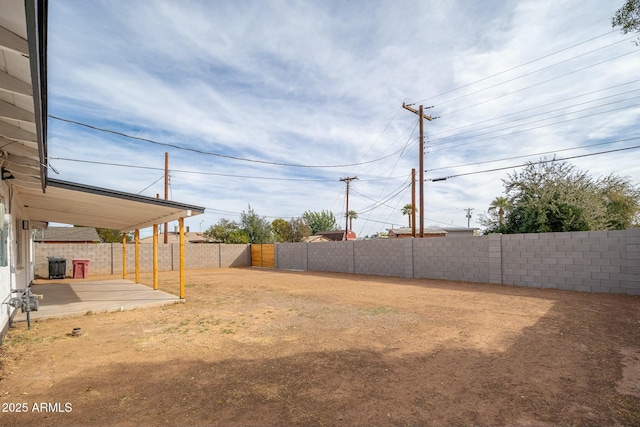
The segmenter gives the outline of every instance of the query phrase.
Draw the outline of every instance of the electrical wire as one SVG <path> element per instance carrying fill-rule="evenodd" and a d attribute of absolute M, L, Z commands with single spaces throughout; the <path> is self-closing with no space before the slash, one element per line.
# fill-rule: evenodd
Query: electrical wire
<path fill-rule="evenodd" d="M 440 170 L 484 164 L 517 159 L 529 157 L 538 156 L 555 153 L 575 150 L 589 148 L 597 146 L 606 145 L 621 142 L 623 142 L 640 139 L 640 136 L 630 138 L 615 140 L 580 146 L 569 148 L 560 149 L 549 151 L 529 154 L 498 159 L 489 160 L 457 165 L 448 166 L 430 169 L 424 172 L 430 172 Z"/>
<path fill-rule="evenodd" d="M 574 114 L 623 102 L 638 99 L 640 95 L 622 100 L 615 101 L 586 108 L 575 110 L 565 113 L 547 117 L 519 124 L 497 129 L 491 131 L 464 136 L 458 136 L 493 127 L 511 123 L 545 114 L 546 112 L 516 120 L 511 122 L 501 123 L 480 129 L 465 132 L 458 135 L 442 138 L 431 139 L 431 142 L 443 141 L 450 139 L 455 139 L 452 141 L 438 143 L 437 148 L 463 140 L 480 137 L 499 132 L 505 131 L 554 119 L 567 116 L 569 114 Z M 550 126 L 568 121 L 577 120 L 620 110 L 638 106 L 639 104 L 633 104 L 605 111 L 600 111 L 595 113 L 544 125 Z M 510 135 L 540 128 L 536 127 L 534 128 L 524 129 L 516 132 L 508 133 Z M 461 146 L 456 144 L 456 147 Z"/>
<path fill-rule="evenodd" d="M 136 194 L 140 194 L 142 193 L 164 178 L 164 175 L 163 175 L 151 184 L 149 185 L 139 192 Z"/>
<path fill-rule="evenodd" d="M 637 51 L 631 51 L 597 63 L 589 65 L 549 79 L 515 90 L 481 102 L 449 112 L 441 114 L 440 117 L 450 116 L 450 115 L 494 101 L 534 87 L 536 87 L 550 82 L 594 67 L 632 54 L 637 53 Z"/>
<path fill-rule="evenodd" d="M 438 106 L 459 100 L 464 98 L 502 85 L 522 78 L 554 67 L 587 55 L 592 53 L 612 46 L 635 38 L 635 36 L 629 38 L 614 42 L 614 43 L 604 46 L 595 49 L 567 59 L 538 69 L 518 76 L 493 85 L 466 94 L 458 97 L 441 102 L 437 104 Z"/>
<path fill-rule="evenodd" d="M 463 135 L 488 129 L 533 118 L 539 116 L 545 115 L 560 111 L 566 110 L 606 99 L 628 94 L 640 91 L 640 88 L 624 92 L 599 98 L 570 105 L 559 108 L 548 110 L 542 112 L 527 116 L 520 117 L 515 119 L 481 127 L 457 133 L 453 135 L 436 138 L 432 137 L 436 134 L 431 134 L 431 141 L 439 141 L 447 139 L 456 138 Z M 542 107 L 533 107 L 528 109 L 519 111 L 494 118 L 488 119 L 482 122 L 478 122 L 464 127 L 469 127 L 482 124 L 500 119 L 501 118 L 519 114 L 523 112 L 541 108 Z M 601 104 L 581 110 L 570 110 L 565 114 L 572 114 L 590 109 L 597 108 L 638 98 L 638 96 Z M 553 118 L 555 117 L 548 117 L 544 120 Z M 554 103 L 562 102 L 561 100 Z M 445 132 L 439 132 L 440 134 Z M 524 124 L 529 124 L 534 122 Z"/>
<path fill-rule="evenodd" d="M 544 59 L 566 51 L 579 46 L 614 33 L 617 30 L 611 30 L 611 31 L 576 44 L 537 58 L 511 68 L 483 78 L 447 91 L 415 102 L 418 103 L 429 100 L 434 99 L 459 90 L 487 80 L 509 72 Z"/>
<path fill-rule="evenodd" d="M 341 168 L 359 166 L 378 162 L 389 158 L 402 151 L 404 148 L 381 158 L 355 163 L 335 165 L 310 165 L 283 163 L 257 159 L 246 158 L 228 155 L 182 146 L 175 144 L 156 141 L 148 138 L 137 137 L 120 132 L 91 125 L 81 122 L 52 115 L 49 115 L 50 118 L 72 124 L 98 131 L 112 134 L 134 140 L 137 140 L 153 144 L 185 151 L 192 152 L 199 154 L 239 161 L 278 166 L 304 168 Z"/>
<path fill-rule="evenodd" d="M 332 182 L 336 179 L 330 178 L 320 178 L 316 179 L 306 178 L 284 178 L 257 176 L 230 174 L 176 169 L 169 169 L 173 173 L 178 173 L 202 175 L 228 177 L 247 179 L 267 180 L 278 181 L 291 181 L 314 182 Z M 101 162 L 82 159 L 78 159 L 59 157 L 48 157 L 49 160 L 54 160 L 92 164 L 111 166 L 115 167 L 132 168 L 147 170 L 164 170 L 164 168 L 124 164 L 108 162 Z M 359 180 L 365 182 L 385 181 L 391 179 L 404 179 L 404 176 L 393 176 L 395 177 L 364 179 Z"/>
<path fill-rule="evenodd" d="M 504 167 L 458 174 L 438 178 L 426 179 L 426 181 L 436 182 L 437 181 L 444 181 L 448 179 L 463 176 L 473 175 L 504 170 L 508 169 L 528 166 L 532 162 Z M 605 154 L 640 148 L 640 145 L 636 146 L 628 147 L 623 148 L 615 149 L 599 152 L 572 156 L 558 159 L 542 160 L 536 163 L 542 164 L 557 161 L 564 161 L 577 158 L 589 157 L 592 156 Z"/>
<path fill-rule="evenodd" d="M 435 152 L 448 150 L 467 145 L 507 136 L 511 136 L 547 127 L 595 116 L 600 116 L 604 114 L 621 110 L 640 105 L 640 104 L 634 104 L 634 105 L 617 108 L 573 118 L 559 121 L 556 122 L 516 131 L 506 134 L 496 135 L 481 139 L 476 139 L 469 142 L 459 144 L 431 150 L 431 153 Z M 486 134 L 494 133 L 492 131 Z"/>

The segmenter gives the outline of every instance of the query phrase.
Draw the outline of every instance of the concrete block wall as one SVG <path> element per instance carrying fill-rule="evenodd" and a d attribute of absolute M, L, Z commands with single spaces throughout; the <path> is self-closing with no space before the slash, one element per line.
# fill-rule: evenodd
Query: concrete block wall
<path fill-rule="evenodd" d="M 366 274 L 411 278 L 428 278 L 581 291 L 640 295 L 640 229 L 613 231 L 504 235 L 495 234 L 476 237 L 411 239 L 310 243 L 285 243 L 276 245 L 278 261 L 276 268 Z"/>
<path fill-rule="evenodd" d="M 489 249 L 489 236 L 471 237 L 459 237 L 454 239 L 444 238 L 434 238 L 414 239 L 414 277 L 477 282 L 489 282 L 490 278 Z"/>
<path fill-rule="evenodd" d="M 111 244 L 35 244 L 35 260 L 34 265 L 35 277 L 48 278 L 48 257 L 58 257 L 66 259 L 66 277 L 73 277 L 73 259 L 90 259 L 89 275 L 101 275 L 120 274 L 122 270 L 122 245 L 117 243 Z M 228 267 L 246 267 L 251 265 L 250 245 L 200 244 L 185 244 L 185 268 L 189 270 Z M 179 270 L 179 244 L 160 244 L 158 248 L 158 271 Z M 153 245 L 139 244 L 139 251 L 140 272 L 150 272 L 153 268 Z M 127 255 L 127 273 L 135 272 L 135 244 L 128 244 L 126 249 Z"/>
<path fill-rule="evenodd" d="M 345 242 L 329 242 L 307 243 L 308 265 L 308 270 L 313 271 L 342 272 L 340 273 L 354 273 L 354 268 L 353 241 L 347 241 Z"/>
<path fill-rule="evenodd" d="M 238 267 L 246 267 L 251 266 L 251 254 L 250 245 L 246 244 L 220 244 L 219 260 L 218 264 L 220 268 Z"/>
<path fill-rule="evenodd" d="M 637 295 L 640 295 L 640 229 L 628 230 L 625 236 L 624 247 L 626 254 L 626 263 L 622 261 L 620 277 L 618 276 L 620 280 L 620 288 L 624 289 L 626 293 Z"/>
<path fill-rule="evenodd" d="M 286 244 L 277 244 L 275 248 L 276 256 L 276 268 L 290 270 L 307 270 L 308 264 L 307 265 L 308 257 L 308 243 L 288 243 Z"/>
<path fill-rule="evenodd" d="M 411 243 L 411 239 L 395 239 L 391 240 L 362 240 L 353 242 L 355 264 L 354 269 L 356 274 L 369 274 L 383 276 L 388 276 L 405 277 L 405 255 L 404 246 Z"/>
<path fill-rule="evenodd" d="M 504 270 L 503 271 L 503 282 L 521 286 L 544 287 L 559 289 L 594 292 L 640 294 L 640 272 L 638 268 L 640 260 L 633 260 L 634 253 L 638 253 L 640 229 L 609 231 L 509 235 L 502 236 Z"/>

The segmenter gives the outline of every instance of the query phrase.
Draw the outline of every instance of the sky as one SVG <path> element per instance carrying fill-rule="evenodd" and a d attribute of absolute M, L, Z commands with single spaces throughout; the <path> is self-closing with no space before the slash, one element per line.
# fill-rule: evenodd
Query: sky
<path fill-rule="evenodd" d="M 503 180 L 525 163 L 547 158 L 570 159 L 571 164 L 597 178 L 613 173 L 640 184 L 640 149 L 640 121 L 640 47 L 632 42 L 638 38 L 611 28 L 611 18 L 624 1 L 579 0 L 447 1 L 177 1 L 57 0 L 49 3 L 48 90 L 48 152 L 51 177 L 142 195 L 164 197 L 165 152 L 169 152 L 170 200 L 205 207 L 205 214 L 185 220 L 191 231 L 203 231 L 223 218 L 236 221 L 250 209 L 267 219 L 300 217 L 306 211 L 331 211 L 344 228 L 346 184 L 340 178 L 357 177 L 350 185 L 349 209 L 358 212 L 352 228 L 360 238 L 409 224 L 400 209 L 411 202 L 411 168 L 419 169 L 419 118 L 402 104 L 423 105 L 432 122 L 425 120 L 425 226 L 480 226 L 479 217 L 496 197 L 504 195 Z"/>

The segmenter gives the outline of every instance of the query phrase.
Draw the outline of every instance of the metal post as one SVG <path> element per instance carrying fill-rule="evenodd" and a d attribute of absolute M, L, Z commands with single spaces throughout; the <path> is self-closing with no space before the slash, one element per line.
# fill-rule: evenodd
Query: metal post
<path fill-rule="evenodd" d="M 135 281 L 136 283 L 140 283 L 140 277 L 139 273 L 140 269 L 139 262 L 139 229 L 136 229 L 135 232 Z"/>
<path fill-rule="evenodd" d="M 180 256 L 179 254 L 180 262 L 180 300 L 185 298 L 185 253 L 184 228 L 184 218 L 179 218 L 179 248 Z"/>
<path fill-rule="evenodd" d="M 126 243 L 127 245 L 126 238 L 126 234 L 124 231 L 122 234 L 123 257 L 122 274 L 122 278 L 125 279 L 127 278 L 127 262 Z"/>
<path fill-rule="evenodd" d="M 158 225 L 154 223 L 153 228 L 153 289 L 158 291 Z"/>

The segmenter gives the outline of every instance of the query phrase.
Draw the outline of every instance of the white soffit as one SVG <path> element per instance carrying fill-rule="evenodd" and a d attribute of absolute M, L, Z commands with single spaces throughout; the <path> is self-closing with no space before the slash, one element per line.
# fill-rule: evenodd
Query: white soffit
<path fill-rule="evenodd" d="M 27 215 L 32 221 L 56 222 L 81 226 L 115 229 L 123 231 L 129 231 L 150 227 L 154 225 L 204 213 L 204 207 L 195 206 L 137 195 L 64 181 L 48 179 L 46 194 L 37 188 L 26 188 L 16 187 L 16 191 Z"/>

